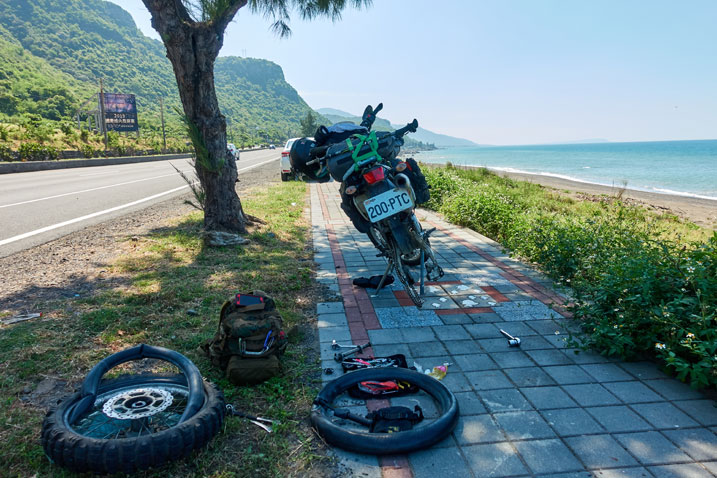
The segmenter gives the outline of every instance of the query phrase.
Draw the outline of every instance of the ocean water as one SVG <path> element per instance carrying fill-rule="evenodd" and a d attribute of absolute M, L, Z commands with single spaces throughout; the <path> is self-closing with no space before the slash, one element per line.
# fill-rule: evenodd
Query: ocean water
<path fill-rule="evenodd" d="M 485 147 L 457 147 L 420 152 L 415 158 L 424 162 L 479 166 L 499 171 L 528 173 L 562 178 L 577 181 L 659 193 L 697 197 L 717 200 L 717 140 L 698 140 L 692 141 L 639 142 Z"/>

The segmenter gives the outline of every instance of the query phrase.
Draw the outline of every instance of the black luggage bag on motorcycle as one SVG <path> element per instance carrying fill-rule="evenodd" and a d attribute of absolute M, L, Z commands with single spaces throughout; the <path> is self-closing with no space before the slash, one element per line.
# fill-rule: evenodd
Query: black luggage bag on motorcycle
<path fill-rule="evenodd" d="M 353 154 L 354 149 L 358 147 L 362 140 L 356 136 L 352 137 L 340 143 L 335 144 L 329 147 L 326 153 L 326 160 L 329 172 L 334 180 L 338 181 L 342 181 L 347 171 L 354 165 Z M 378 141 L 378 154 L 386 161 L 390 163 L 397 155 L 403 142 L 395 137 L 391 132 L 376 132 L 376 136 Z M 368 142 L 364 142 L 357 156 L 361 156 L 372 151 L 370 144 Z M 348 142 L 352 145 L 350 149 Z"/>
<path fill-rule="evenodd" d="M 289 155 L 290 163 L 293 170 L 313 180 L 320 182 L 328 182 L 331 178 L 327 170 L 319 162 L 312 164 L 306 164 L 313 161 L 315 157 L 312 153 L 316 147 L 316 142 L 309 138 L 304 137 L 296 140 L 293 144 Z"/>

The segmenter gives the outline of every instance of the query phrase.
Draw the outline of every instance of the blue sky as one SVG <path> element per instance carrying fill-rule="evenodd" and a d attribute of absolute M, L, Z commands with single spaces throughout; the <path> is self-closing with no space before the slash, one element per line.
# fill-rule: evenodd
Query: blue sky
<path fill-rule="evenodd" d="M 530 144 L 600 138 L 616 141 L 695 139 L 717 139 L 717 0 L 693 0 L 682 2 L 654 0 L 589 1 L 533 0 L 453 0 L 442 2 L 423 0 L 374 0 L 374 6 L 364 10 L 347 10 L 340 22 L 291 20 L 292 37 L 280 40 L 270 32 L 267 20 L 242 8 L 228 29 L 222 54 L 264 58 L 282 65 L 286 78 L 313 108 L 330 107 L 360 114 L 366 104 L 384 102 L 384 116 L 398 124 L 417 118 L 422 126 L 434 131 L 466 138 L 482 144 Z M 144 34 L 157 38 L 141 0 L 112 0 L 129 11 Z"/>

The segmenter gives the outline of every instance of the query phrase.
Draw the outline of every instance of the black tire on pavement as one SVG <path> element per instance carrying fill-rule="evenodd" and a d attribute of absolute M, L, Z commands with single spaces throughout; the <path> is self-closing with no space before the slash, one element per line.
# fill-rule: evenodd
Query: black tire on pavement
<path fill-rule="evenodd" d="M 374 368 L 354 371 L 344 375 L 327 384 L 319 393 L 311 412 L 311 423 L 321 437 L 331 444 L 349 451 L 367 454 L 381 455 L 405 453 L 429 447 L 445 438 L 456 426 L 459 416 L 459 409 L 456 397 L 443 383 L 431 377 L 409 369 L 399 368 Z M 372 433 L 343 428 L 330 419 L 331 412 L 317 403 L 331 403 L 342 393 L 355 384 L 368 380 L 397 380 L 407 381 L 419 387 L 433 398 L 441 414 L 437 419 L 424 426 L 419 425 L 411 430 L 392 433 Z"/>
<path fill-rule="evenodd" d="M 98 388 L 95 405 L 71 424 L 68 420 L 82 397 L 80 392 L 68 397 L 48 412 L 43 423 L 41 440 L 45 453 L 52 462 L 73 471 L 111 474 L 120 472 L 129 473 L 160 466 L 168 462 L 181 459 L 207 444 L 220 430 L 225 414 L 225 405 L 222 393 L 215 385 L 203 381 L 204 402 L 195 414 L 178 423 L 182 401 L 190 394 L 186 378 L 182 375 L 165 376 L 148 374 L 128 376 L 101 382 Z M 160 414 L 164 424 L 152 416 L 143 423 L 148 433 L 142 436 L 142 424 L 137 435 L 136 425 L 129 425 L 143 419 L 110 421 L 96 428 L 96 422 L 107 419 L 102 414 L 102 405 L 120 394 L 148 388 L 171 390 L 177 403 L 177 410 L 172 409 L 173 404 Z M 118 428 L 118 435 L 130 435 L 123 438 L 95 436 L 106 431 L 102 426 Z"/>

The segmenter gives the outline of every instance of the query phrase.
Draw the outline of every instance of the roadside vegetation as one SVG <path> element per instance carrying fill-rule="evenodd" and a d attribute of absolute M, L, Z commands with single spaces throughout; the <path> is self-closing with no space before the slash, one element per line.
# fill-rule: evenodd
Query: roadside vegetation
<path fill-rule="evenodd" d="M 715 388 L 717 384 L 717 232 L 704 229 L 668 214 L 657 214 L 620 199 L 621 195 L 593 197 L 588 200 L 576 200 L 560 192 L 527 182 L 501 177 L 485 169 L 459 169 L 450 165 L 444 168 L 424 168 L 431 190 L 431 199 L 427 206 L 442 213 L 450 222 L 468 227 L 499 242 L 514 253 L 536 264 L 556 282 L 572 288 L 574 297 L 573 313 L 584 331 L 577 338 L 584 347 L 594 348 L 606 355 L 628 359 L 655 359 L 667 370 L 696 388 Z"/>
<path fill-rule="evenodd" d="M 39 436 L 45 401 L 59 397 L 36 395 L 37 384 L 49 377 L 76 386 L 99 360 L 126 347 L 144 343 L 171 348 L 190 357 L 205 377 L 222 388 L 228 403 L 247 413 L 280 421 L 271 435 L 243 419 L 227 418 L 223 431 L 191 459 L 140 475 L 150 477 L 272 477 L 320 475 L 315 468 L 327 466 L 328 460 L 319 450 L 322 446 L 310 429 L 307 418 L 314 397 L 320 387 L 320 371 L 313 327 L 306 318 L 314 313 L 318 291 L 313 284 L 309 227 L 304 216 L 306 184 L 292 182 L 247 194 L 244 204 L 247 212 L 260 216 L 267 223 L 249 232 L 249 245 L 220 248 L 204 248 L 200 235 L 202 224 L 201 213 L 193 213 L 140 237 L 128 238 L 122 247 L 125 253 L 109 271 L 124 284 L 85 299 L 72 299 L 56 304 L 45 318 L 6 327 L 0 335 L 0 424 L 0 454 L 3 458 L 3 476 L 75 476 L 49 464 L 41 449 Z M 255 387 L 233 387 L 197 348 L 216 331 L 221 304 L 235 292 L 262 289 L 276 299 L 291 344 L 283 358 L 283 374 Z"/>

